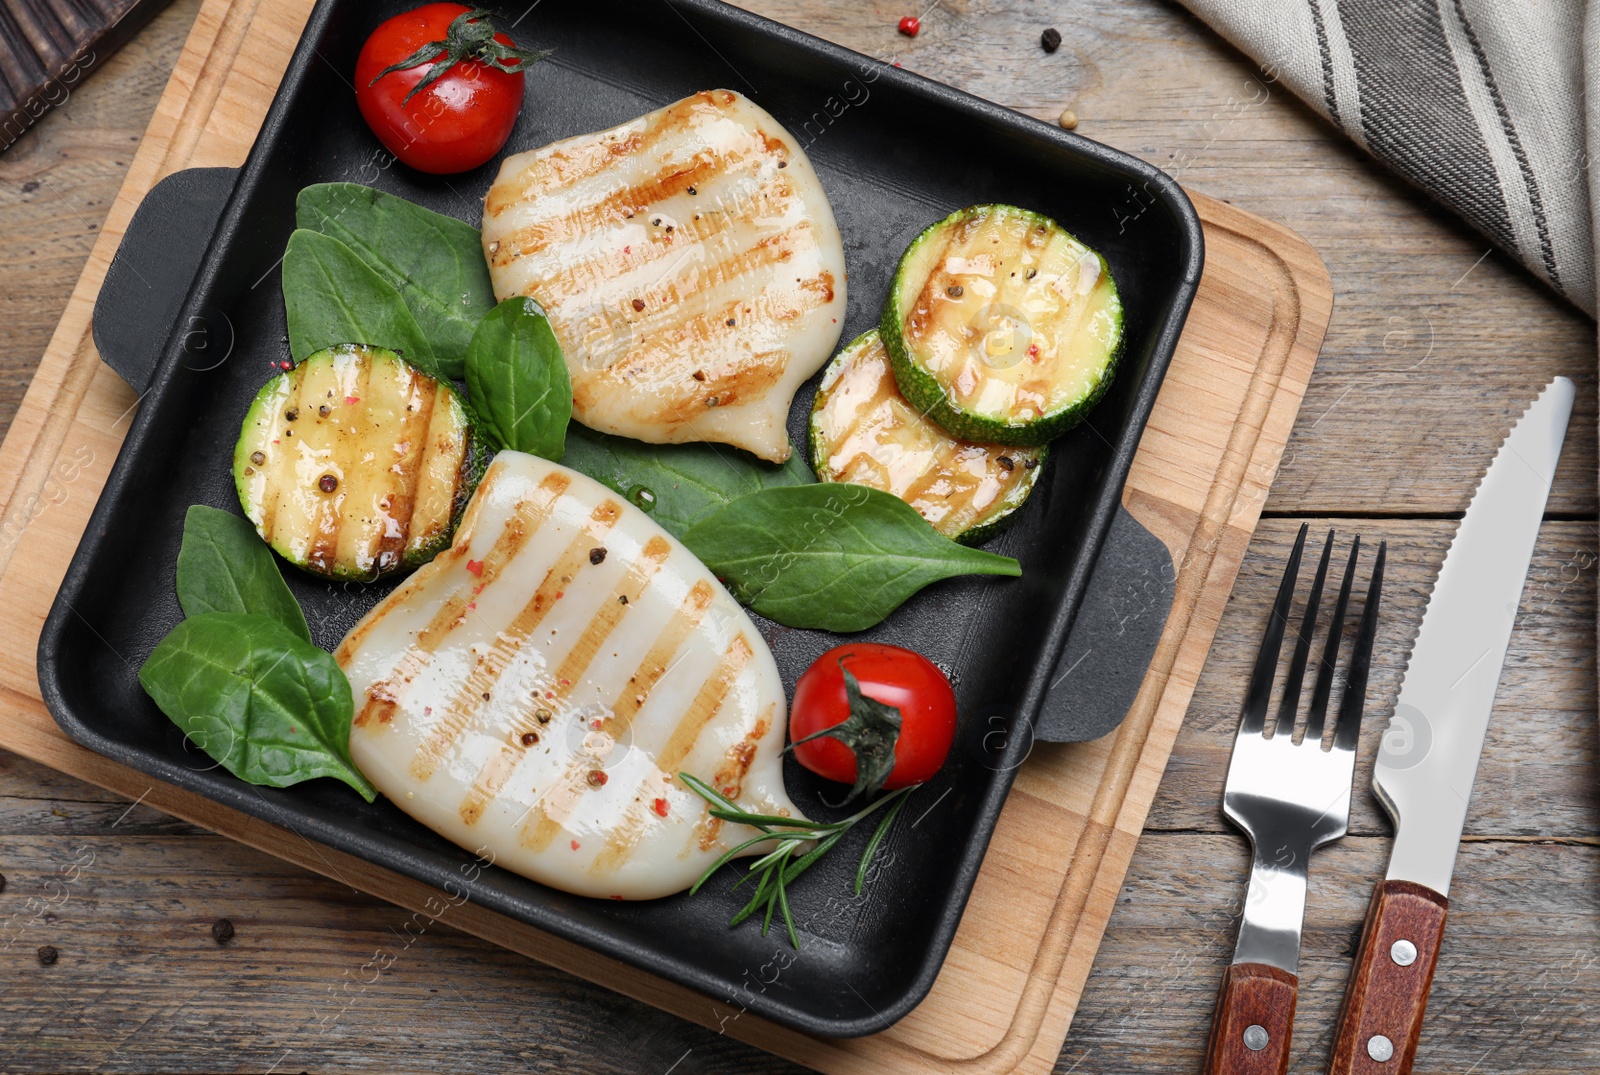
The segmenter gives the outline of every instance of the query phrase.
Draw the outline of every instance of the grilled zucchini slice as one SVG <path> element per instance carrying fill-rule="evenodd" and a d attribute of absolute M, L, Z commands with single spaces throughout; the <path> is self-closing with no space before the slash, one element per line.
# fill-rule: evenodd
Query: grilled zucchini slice
<path fill-rule="evenodd" d="M 899 391 L 878 330 L 870 330 L 852 341 L 829 365 L 815 399 L 810 421 L 810 443 L 814 469 L 820 480 L 864 484 L 900 497 L 917 510 L 939 533 L 965 544 L 980 543 L 1010 523 L 1033 489 L 1047 450 L 1042 447 L 1023 448 L 981 444 L 959 439 L 924 417 Z"/>
<path fill-rule="evenodd" d="M 882 316 L 881 329 L 901 391 L 912 404 L 954 435 L 977 442 L 1028 446 L 1046 443 L 1075 425 L 1107 389 L 1124 345 L 1123 312 L 1116 286 L 1105 260 L 1046 216 L 1007 205 L 980 205 L 961 210 L 925 230 L 902 255 Z"/>
<path fill-rule="evenodd" d="M 314 574 L 342 580 L 371 580 L 419 566 L 448 546 L 480 470 L 477 439 L 466 407 L 453 388 L 416 370 L 391 351 L 374 347 L 344 345 L 319 351 L 270 380 L 257 395 L 246 416 L 234 455 L 234 478 L 243 509 L 265 541 L 285 559 Z"/>

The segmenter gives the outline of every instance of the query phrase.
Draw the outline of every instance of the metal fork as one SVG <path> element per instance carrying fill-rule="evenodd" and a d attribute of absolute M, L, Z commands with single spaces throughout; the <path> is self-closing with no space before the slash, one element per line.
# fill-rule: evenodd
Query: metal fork
<path fill-rule="evenodd" d="M 1354 538 L 1319 665 L 1301 741 L 1294 737 L 1304 678 L 1334 540 L 1330 530 L 1311 589 L 1274 723 L 1266 721 L 1271 693 L 1306 540 L 1307 526 L 1302 524 L 1276 598 L 1242 710 L 1224 794 L 1224 815 L 1252 841 L 1253 863 L 1234 957 L 1222 980 L 1204 1070 L 1209 1075 L 1280 1075 L 1287 1070 L 1297 991 L 1297 966 L 1311 851 L 1346 834 L 1354 767 L 1380 599 L 1387 543 L 1380 543 L 1330 743 L 1323 742 L 1333 678 L 1360 547 L 1360 536 Z"/>

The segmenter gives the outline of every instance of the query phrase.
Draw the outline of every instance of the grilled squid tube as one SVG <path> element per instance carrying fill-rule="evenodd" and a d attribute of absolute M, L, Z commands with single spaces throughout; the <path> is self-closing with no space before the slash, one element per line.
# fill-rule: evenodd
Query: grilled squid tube
<path fill-rule="evenodd" d="M 505 451 L 489 466 L 449 549 L 418 571 L 353 628 L 335 653 L 355 694 L 351 752 L 362 772 L 400 808 L 435 831 L 513 871 L 562 890 L 589 896 L 647 900 L 686 889 L 724 852 L 757 832 L 709 818 L 704 801 L 676 778 L 680 770 L 704 779 L 749 811 L 797 817 L 782 785 L 781 758 L 786 722 L 785 696 L 774 659 L 753 623 L 698 559 L 637 507 L 588 477 L 531 455 Z"/>
<path fill-rule="evenodd" d="M 698 94 L 609 130 L 576 137 L 506 158 L 486 197 L 481 230 L 496 298 L 532 297 L 544 307 L 569 365 L 576 419 L 591 428 L 651 443 L 721 442 L 781 463 L 791 452 L 785 425 L 795 390 L 827 361 L 839 338 L 847 302 L 842 239 L 820 180 L 802 149 L 772 116 L 737 92 L 720 89 Z"/>

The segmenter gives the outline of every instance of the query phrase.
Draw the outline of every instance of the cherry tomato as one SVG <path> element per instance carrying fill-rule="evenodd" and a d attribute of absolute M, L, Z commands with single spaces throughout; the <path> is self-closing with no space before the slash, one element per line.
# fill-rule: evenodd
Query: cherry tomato
<path fill-rule="evenodd" d="M 790 716 L 790 741 L 797 741 L 845 721 L 851 715 L 844 676 L 846 669 L 858 682 L 862 695 L 900 710 L 901 730 L 894 749 L 895 764 L 884 786 L 888 790 L 924 782 L 936 774 L 947 758 L 956 730 L 956 702 L 950 682 L 932 662 L 914 651 L 880 643 L 858 643 L 836 647 L 821 655 L 798 679 Z M 823 737 L 795 746 L 796 758 L 805 768 L 826 778 L 850 785 L 856 778 L 856 760 L 851 748 L 831 737 Z"/>
<path fill-rule="evenodd" d="M 492 33 L 486 19 L 460 20 L 473 9 L 454 3 L 431 3 L 386 20 L 367 38 L 355 67 L 356 97 L 362 115 L 382 144 L 404 163 L 429 174 L 452 174 L 479 167 L 499 152 L 509 137 L 524 98 L 524 68 L 543 55 L 516 49 L 505 33 Z M 420 89 L 414 89 L 431 75 L 433 79 Z M 390 69 L 414 60 L 406 69 Z"/>

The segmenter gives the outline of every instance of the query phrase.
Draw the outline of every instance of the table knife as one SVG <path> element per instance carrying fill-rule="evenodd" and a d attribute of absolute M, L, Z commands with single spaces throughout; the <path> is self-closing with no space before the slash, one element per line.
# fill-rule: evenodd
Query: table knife
<path fill-rule="evenodd" d="M 1334 1041 L 1329 1075 L 1406 1075 L 1411 1071 L 1445 925 L 1449 886 L 1499 677 L 1575 395 L 1572 381 L 1558 376 L 1547 386 L 1509 433 L 1475 493 L 1442 565 L 1409 660 L 1392 720 L 1383 738 L 1373 776 L 1374 793 L 1393 820 L 1396 830 L 1387 875 L 1373 894 Z"/>

